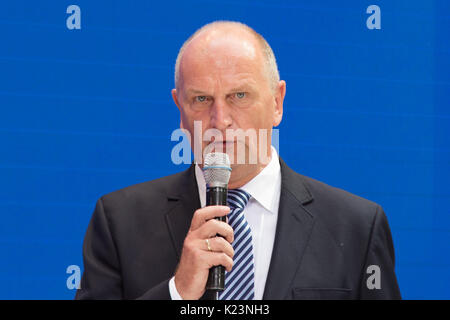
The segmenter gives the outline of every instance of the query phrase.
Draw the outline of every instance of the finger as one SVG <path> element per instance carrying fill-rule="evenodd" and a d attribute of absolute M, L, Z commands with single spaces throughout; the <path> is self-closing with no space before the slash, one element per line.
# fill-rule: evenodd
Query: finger
<path fill-rule="evenodd" d="M 197 234 L 196 236 L 201 239 L 211 238 L 215 237 L 219 235 L 223 237 L 231 244 L 234 240 L 234 233 L 233 229 L 230 225 L 225 222 L 220 221 L 212 219 L 205 223 L 195 231 Z"/>
<path fill-rule="evenodd" d="M 201 246 L 204 247 L 204 250 L 212 252 L 222 252 L 226 254 L 231 258 L 233 258 L 234 254 L 234 250 L 231 244 L 223 238 L 221 237 L 212 237 L 214 238 L 205 239 L 204 243 L 205 244 Z M 208 248 L 208 244 L 209 242 L 209 246 Z"/>
<path fill-rule="evenodd" d="M 210 268 L 214 266 L 224 266 L 227 271 L 230 272 L 232 268 L 233 264 L 233 259 L 231 258 L 226 254 L 225 253 L 211 252 L 207 257 L 208 268 Z"/>
<path fill-rule="evenodd" d="M 206 222 L 216 217 L 220 217 L 225 216 L 230 212 L 230 208 L 226 206 L 209 206 L 202 208 L 195 211 L 194 214 L 191 224 L 190 230 L 192 231 L 197 229 L 198 228 Z"/>

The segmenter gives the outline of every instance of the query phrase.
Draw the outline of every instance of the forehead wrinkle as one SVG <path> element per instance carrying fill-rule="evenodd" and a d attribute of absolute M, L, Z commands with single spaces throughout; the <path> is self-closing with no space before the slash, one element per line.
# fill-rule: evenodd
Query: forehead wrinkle
<path fill-rule="evenodd" d="M 218 61 L 218 59 L 206 58 L 206 60 L 200 59 L 191 59 L 187 56 L 182 67 L 183 77 L 183 85 L 186 89 L 193 88 L 200 90 L 209 91 L 221 88 L 228 89 L 234 87 L 240 87 L 246 85 L 254 86 L 260 79 L 258 80 L 262 75 L 263 70 L 260 69 L 254 61 L 249 61 L 246 59 L 234 59 L 227 57 L 223 60 Z M 206 70 L 205 65 L 210 66 Z"/>

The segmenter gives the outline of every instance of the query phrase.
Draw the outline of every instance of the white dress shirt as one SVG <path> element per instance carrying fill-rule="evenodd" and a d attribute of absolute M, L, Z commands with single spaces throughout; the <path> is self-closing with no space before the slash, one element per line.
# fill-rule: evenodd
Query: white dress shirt
<path fill-rule="evenodd" d="M 253 248 L 255 271 L 255 294 L 254 299 L 258 301 L 262 299 L 271 259 L 276 230 L 281 187 L 281 174 L 279 160 L 275 147 L 271 146 L 271 159 L 269 163 L 259 174 L 241 188 L 252 196 L 244 210 L 244 214 L 249 224 L 252 231 Z M 206 204 L 206 183 L 201 169 L 197 164 L 195 167 L 195 174 L 198 186 L 201 205 L 202 209 Z M 170 295 L 173 300 L 181 300 L 182 298 L 177 291 L 173 277 L 169 282 Z"/>

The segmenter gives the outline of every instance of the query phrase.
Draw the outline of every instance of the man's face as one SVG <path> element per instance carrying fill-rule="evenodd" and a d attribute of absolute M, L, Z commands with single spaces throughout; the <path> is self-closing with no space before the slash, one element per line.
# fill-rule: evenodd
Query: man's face
<path fill-rule="evenodd" d="M 178 90 L 172 90 L 173 97 L 180 110 L 181 118 L 181 127 L 189 131 L 190 135 L 194 138 L 194 121 L 201 121 L 202 134 L 209 129 L 216 129 L 222 133 L 223 141 L 201 141 L 202 154 L 213 151 L 228 151 L 232 148 L 234 162 L 242 155 L 238 155 L 239 150 L 245 149 L 246 154 L 245 158 L 248 162 L 250 152 L 256 153 L 260 148 L 265 147 L 270 157 L 271 131 L 272 127 L 280 123 L 282 115 L 282 104 L 284 96 L 285 86 L 284 81 L 280 81 L 274 91 L 270 84 L 261 51 L 253 38 L 246 34 L 228 34 L 222 33 L 218 35 L 213 32 L 208 36 L 200 35 L 187 46 L 182 58 L 180 66 L 180 78 Z M 265 129 L 268 137 L 266 141 L 258 139 L 254 140 L 249 138 L 241 139 L 229 134 L 238 128 L 246 131 L 250 129 L 255 131 L 257 138 L 261 129 Z"/>

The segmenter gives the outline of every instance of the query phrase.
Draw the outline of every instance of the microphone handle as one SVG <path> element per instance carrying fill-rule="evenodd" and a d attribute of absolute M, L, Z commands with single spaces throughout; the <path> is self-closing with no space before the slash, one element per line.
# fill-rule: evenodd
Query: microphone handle
<path fill-rule="evenodd" d="M 224 290 L 225 286 L 225 268 L 222 266 L 214 266 L 209 270 L 209 274 L 206 286 L 206 290 L 209 290 L 213 292 L 213 300 L 218 300 L 218 293 Z M 227 187 L 210 187 L 207 193 L 206 204 L 207 206 L 214 205 L 227 205 Z M 223 216 L 224 217 L 217 217 L 214 219 L 225 222 L 227 217 Z"/>

